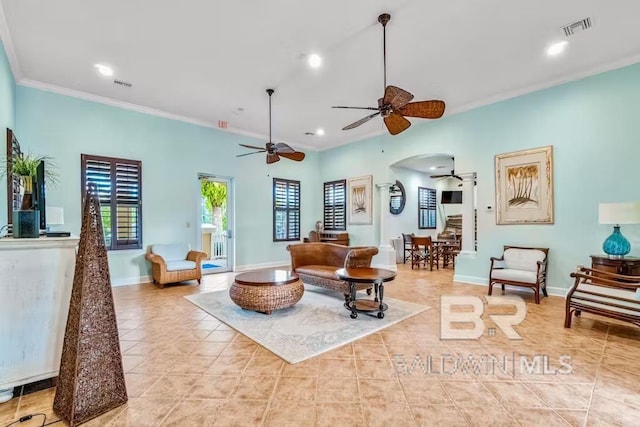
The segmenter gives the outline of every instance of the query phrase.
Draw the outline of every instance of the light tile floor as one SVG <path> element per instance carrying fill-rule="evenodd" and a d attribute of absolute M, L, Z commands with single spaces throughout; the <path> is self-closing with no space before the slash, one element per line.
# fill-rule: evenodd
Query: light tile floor
<path fill-rule="evenodd" d="M 353 343 L 292 366 L 235 332 L 181 297 L 188 294 L 226 289 L 234 274 L 207 275 L 201 286 L 185 285 L 158 289 L 149 284 L 113 288 L 129 397 L 129 403 L 85 424 L 89 426 L 185 426 L 226 425 L 303 426 L 427 425 L 450 426 L 525 426 L 640 425 L 639 329 L 587 314 L 574 321 L 572 330 L 563 329 L 564 298 L 547 297 L 537 306 L 528 292 L 507 292 L 522 296 L 527 303 L 527 317 L 516 329 L 523 340 L 509 340 L 488 318 L 488 314 L 513 313 L 508 307 L 488 307 L 484 317 L 487 327 L 479 340 L 440 340 L 440 295 L 485 295 L 486 287 L 452 283 L 452 270 L 426 271 L 400 265 L 398 277 L 384 289 L 387 296 L 430 305 L 432 309 Z M 0 405 L 0 425 L 4 426 L 24 414 L 45 412 L 48 422 L 58 418 L 52 411 L 54 388 L 19 397 Z M 556 370 L 569 370 L 561 365 L 562 357 L 570 358 L 570 374 L 557 374 Z M 23 427 L 41 425 L 36 418 L 19 426 Z"/>

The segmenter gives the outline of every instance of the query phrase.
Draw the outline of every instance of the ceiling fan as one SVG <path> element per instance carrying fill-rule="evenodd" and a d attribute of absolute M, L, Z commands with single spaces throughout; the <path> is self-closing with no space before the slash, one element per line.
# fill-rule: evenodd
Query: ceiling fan
<path fill-rule="evenodd" d="M 434 179 L 443 178 L 453 178 L 457 179 L 461 181 L 464 180 L 460 176 L 455 174 L 455 158 L 453 157 L 451 158 L 452 162 L 452 169 L 449 174 L 447 174 L 431 175 L 431 178 L 436 178 Z"/>
<path fill-rule="evenodd" d="M 256 150 L 258 151 L 237 155 L 236 157 L 240 157 L 259 153 L 266 152 L 266 163 L 271 164 L 279 161 L 281 157 L 296 161 L 301 161 L 305 158 L 305 154 L 296 150 L 284 143 L 273 143 L 272 138 L 271 101 L 271 97 L 274 92 L 274 89 L 267 89 L 266 91 L 269 97 L 269 142 L 267 142 L 264 148 L 260 147 L 242 144 L 239 144 L 240 146 Z"/>
<path fill-rule="evenodd" d="M 367 122 L 376 116 L 381 115 L 388 130 L 391 135 L 395 135 L 400 133 L 410 127 L 411 123 L 406 117 L 413 117 L 433 119 L 439 118 L 443 115 L 445 108 L 445 102 L 440 100 L 430 100 L 426 101 L 410 102 L 414 97 L 411 93 L 392 85 L 387 86 L 386 71 L 386 25 L 390 19 L 390 15 L 386 13 L 379 15 L 378 20 L 383 26 L 383 52 L 384 74 L 384 93 L 383 97 L 378 99 L 378 107 L 362 107 L 334 106 L 331 108 L 359 109 L 376 111 L 376 112 L 344 127 L 343 130 L 353 129 Z"/>

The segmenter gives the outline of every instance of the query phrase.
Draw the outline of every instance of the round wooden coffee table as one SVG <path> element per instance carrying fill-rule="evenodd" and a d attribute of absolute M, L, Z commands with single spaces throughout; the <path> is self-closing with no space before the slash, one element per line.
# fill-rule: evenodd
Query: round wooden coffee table
<path fill-rule="evenodd" d="M 230 297 L 234 303 L 244 309 L 270 314 L 274 310 L 290 307 L 297 303 L 301 298 L 304 292 L 304 287 L 297 274 L 294 272 L 283 270 L 260 270 L 237 275 L 234 282 L 229 290 Z"/>

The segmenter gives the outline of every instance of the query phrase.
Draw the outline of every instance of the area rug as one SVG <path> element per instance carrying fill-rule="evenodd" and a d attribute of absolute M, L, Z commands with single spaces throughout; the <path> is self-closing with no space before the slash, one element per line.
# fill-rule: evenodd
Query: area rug
<path fill-rule="evenodd" d="M 357 319 L 350 319 L 349 312 L 343 305 L 343 300 L 335 294 L 306 289 L 302 299 L 292 307 L 275 311 L 269 315 L 241 309 L 231 301 L 227 290 L 185 296 L 189 301 L 237 331 L 263 346 L 289 363 L 294 364 L 318 355 L 388 327 L 410 317 L 429 309 L 427 306 L 386 297 L 384 301 L 389 307 L 383 320 L 360 312 Z"/>

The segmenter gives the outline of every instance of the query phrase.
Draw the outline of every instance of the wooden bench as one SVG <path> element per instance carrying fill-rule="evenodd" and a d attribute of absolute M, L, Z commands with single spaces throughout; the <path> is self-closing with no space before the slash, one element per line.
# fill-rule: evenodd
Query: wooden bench
<path fill-rule="evenodd" d="M 549 248 L 520 247 L 514 246 L 504 246 L 502 258 L 491 257 L 488 295 L 492 295 L 492 289 L 495 284 L 500 284 L 504 293 L 505 285 L 525 287 L 533 289 L 535 296 L 535 303 L 540 304 L 540 291 L 542 291 L 545 297 L 548 296 L 546 289 L 546 272 L 548 252 Z"/>
<path fill-rule="evenodd" d="M 575 279 L 574 285 L 567 294 L 566 301 L 565 328 L 570 328 L 573 314 L 579 317 L 583 311 L 627 322 L 640 326 L 640 276 L 628 276 L 579 266 L 576 272 L 571 273 L 571 277 Z"/>

